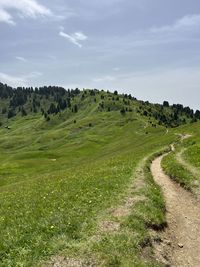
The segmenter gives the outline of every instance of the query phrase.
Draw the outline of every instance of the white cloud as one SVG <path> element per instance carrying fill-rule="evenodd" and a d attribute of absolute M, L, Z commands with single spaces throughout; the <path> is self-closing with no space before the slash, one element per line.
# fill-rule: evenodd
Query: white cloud
<path fill-rule="evenodd" d="M 30 80 L 33 79 L 40 77 L 42 74 L 42 73 L 35 71 L 36 72 L 32 72 L 26 75 L 22 75 L 18 76 L 12 75 L 6 73 L 0 72 L 0 78 L 1 82 L 8 84 L 8 85 L 13 87 L 24 86 L 29 86 L 31 82 Z"/>
<path fill-rule="evenodd" d="M 200 26 L 200 14 L 194 14 L 192 15 L 187 15 L 183 17 L 182 18 L 177 20 L 174 24 L 170 25 L 168 25 L 160 27 L 155 27 L 151 28 L 151 32 L 153 33 L 172 32 L 179 30 L 184 30 L 184 31 L 188 29 L 194 28 Z"/>
<path fill-rule="evenodd" d="M 77 40 L 83 41 L 87 39 L 87 36 L 85 35 L 81 32 L 75 32 L 72 36 Z"/>
<path fill-rule="evenodd" d="M 152 47 L 160 47 L 164 45 L 171 44 L 191 42 L 199 42 L 199 34 L 196 33 L 199 31 L 200 23 L 200 14 L 195 15 L 188 15 L 180 18 L 170 25 L 167 25 L 159 27 L 152 27 L 148 29 L 136 31 L 130 35 L 126 37 L 121 40 L 121 36 L 115 39 L 115 43 L 111 38 L 110 44 L 112 44 L 110 54 L 114 53 L 115 49 L 116 49 L 113 44 L 114 43 L 119 47 L 119 46 L 119 43 L 121 47 L 126 46 L 121 52 L 123 53 L 127 53 L 128 49 L 135 49 L 135 48 L 143 50 L 147 46 L 148 50 Z M 119 53 L 119 48 L 117 49 L 117 53 Z"/>
<path fill-rule="evenodd" d="M 185 16 L 177 22 L 176 28 L 177 27 L 183 27 L 198 26 L 200 25 L 200 14 L 197 14 L 193 15 L 189 15 Z"/>
<path fill-rule="evenodd" d="M 0 22 L 5 22 L 11 25 L 15 25 L 14 21 L 13 20 L 11 15 L 6 11 L 2 9 L 1 10 L 1 5 L 0 7 Z"/>
<path fill-rule="evenodd" d="M 34 0 L 0 0 L 0 22 L 4 22 L 9 24 L 14 25 L 16 24 L 12 15 L 11 16 L 11 11 L 14 10 L 18 12 L 18 16 L 22 18 L 24 18 L 28 17 L 34 19 L 38 17 L 42 17 L 53 16 L 53 14 L 50 9 L 38 3 L 38 1 Z"/>
<path fill-rule="evenodd" d="M 81 48 L 82 46 L 83 45 L 79 42 L 87 40 L 88 38 L 86 35 L 81 32 L 76 32 L 72 34 L 68 34 L 64 32 L 64 29 L 61 25 L 59 34 L 62 38 L 63 37 L 75 45 L 76 45 Z"/>
<path fill-rule="evenodd" d="M 25 58 L 20 56 L 16 56 L 16 59 L 22 62 L 27 62 L 27 58 L 26 60 Z"/>

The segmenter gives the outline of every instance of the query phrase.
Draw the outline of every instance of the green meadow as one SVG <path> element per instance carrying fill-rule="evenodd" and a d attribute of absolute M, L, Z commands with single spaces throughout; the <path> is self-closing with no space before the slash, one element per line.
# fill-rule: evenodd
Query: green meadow
<path fill-rule="evenodd" d="M 169 151 L 170 143 L 176 143 L 177 152 L 184 148 L 183 158 L 196 169 L 200 168 L 199 163 L 199 123 L 187 124 L 187 117 L 173 121 L 171 107 L 164 107 L 125 98 L 102 92 L 95 97 L 84 97 L 84 92 L 72 99 L 71 105 L 77 105 L 78 110 L 68 108 L 57 114 L 53 114 L 45 117 L 38 112 L 29 112 L 31 98 L 38 103 L 35 95 L 31 96 L 25 107 L 27 112 L 26 116 L 20 116 L 20 110 L 15 116 L 8 119 L 1 114 L 2 124 L 0 130 L 0 267 L 6 267 L 57 266 L 61 260 L 60 266 L 149 266 L 162 266 L 154 257 L 152 245 L 151 229 L 162 230 L 166 225 L 164 198 L 160 189 L 154 182 L 150 172 L 150 165 L 153 158 L 164 150 Z M 163 164 L 164 170 L 189 189 L 197 179 L 183 166 L 176 160 L 176 154 L 172 153 L 164 159 Z M 180 143 L 179 133 L 191 133 L 192 137 Z M 161 122 L 176 124 L 184 123 L 185 125 L 167 129 Z M 156 119 L 158 115 L 160 119 L 159 124 Z M 167 115 L 159 115 L 160 111 Z M 45 109 L 46 102 L 42 100 Z M 178 169 L 177 164 L 181 165 Z"/>
<path fill-rule="evenodd" d="M 148 266 L 150 261 L 153 267 L 156 263 L 150 258 L 142 257 L 142 248 L 148 239 L 148 227 L 161 224 L 165 221 L 163 200 L 159 189 L 150 177 L 136 194 L 146 195 L 146 198 L 136 204 L 131 213 L 120 222 L 121 228 L 119 232 L 102 232 L 100 240 L 91 241 L 91 237 L 96 236 L 99 231 L 99 223 L 110 216 L 109 209 L 118 205 L 125 197 L 130 184 L 137 176 L 135 170 L 142 159 L 169 145 L 174 139 L 174 135 L 166 132 L 165 127 L 148 127 L 148 134 L 144 128 L 147 122 L 134 112 L 123 116 L 118 112 L 92 113 L 85 117 L 82 113 L 66 119 L 56 117 L 48 122 L 39 116 L 18 117 L 9 121 L 10 130 L 3 127 L 0 131 L 0 158 L 1 162 L 0 171 L 0 230 L 1 234 L 0 247 L 1 266 L 35 266 L 57 255 L 63 255 L 81 260 L 94 259 L 100 266 Z M 149 175 L 147 167 L 145 175 Z"/>

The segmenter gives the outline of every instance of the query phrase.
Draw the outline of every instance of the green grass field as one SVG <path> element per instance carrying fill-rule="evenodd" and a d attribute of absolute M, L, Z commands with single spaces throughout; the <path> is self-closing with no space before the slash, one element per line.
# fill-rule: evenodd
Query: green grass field
<path fill-rule="evenodd" d="M 114 266 L 161 266 L 158 262 L 154 261 L 149 228 L 161 229 L 166 225 L 164 200 L 160 189 L 153 181 L 149 167 L 153 155 L 167 147 L 178 139 L 177 133 L 187 132 L 188 126 L 168 130 L 163 126 L 152 127 L 147 118 L 133 111 L 122 116 L 119 111 L 103 112 L 96 112 L 96 106 L 86 105 L 90 107 L 72 115 L 67 110 L 60 115 L 53 116 L 49 122 L 39 115 L 30 115 L 26 117 L 16 117 L 8 121 L 10 129 L 0 127 L 0 231 L 1 235 L 0 244 L 0 267 L 43 266 L 54 266 L 50 263 L 62 256 L 70 260 L 84 263 L 84 266 Z M 188 140 L 184 142 L 189 159 L 192 162 L 194 154 L 191 150 L 195 145 L 199 123 L 193 125 L 194 136 L 192 142 Z M 123 209 L 127 199 L 133 201 L 128 213 L 120 217 L 112 215 L 119 206 Z M 198 159 L 194 165 L 198 168 Z"/>
<path fill-rule="evenodd" d="M 200 133 L 199 122 L 190 126 L 183 126 L 178 129 L 181 131 L 190 134 L 189 138 L 186 139 L 181 142 L 176 142 L 176 150 L 172 153 L 165 157 L 162 162 L 162 166 L 168 175 L 169 175 L 184 187 L 189 190 L 194 192 L 198 197 L 199 195 L 200 174 L 199 176 L 200 168 L 200 139 L 199 135 Z"/>
<path fill-rule="evenodd" d="M 146 168 L 145 174 L 140 175 L 138 179 L 145 179 L 143 187 L 133 192 L 133 195 L 146 195 L 145 200 L 138 201 L 128 216 L 121 219 L 111 218 L 120 224 L 120 231 L 115 232 L 111 231 L 101 233 L 101 239 L 90 239 L 98 235 L 100 222 L 112 217 L 108 210 L 120 204 L 126 196 L 129 186 L 137 178 L 136 168 L 141 160 L 168 145 L 174 140 L 175 136 L 166 132 L 165 127 L 151 128 L 144 129 L 147 122 L 134 112 L 123 116 L 118 112 L 101 113 L 91 112 L 87 117 L 80 113 L 66 119 L 56 117 L 49 122 L 38 116 L 28 116 L 24 118 L 15 118 L 9 122 L 10 130 L 1 127 L 0 134 L 0 157 L 1 161 L 0 172 L 0 230 L 1 234 L 0 247 L 1 266 L 35 266 L 50 259 L 52 255 L 63 255 L 82 260 L 95 259 L 97 266 L 149 266 L 151 261 L 153 266 L 157 264 L 150 258 L 142 257 L 142 248 L 148 239 L 148 227 L 165 223 L 163 199 L 159 189 L 153 182 L 152 178 L 145 178 L 150 170 Z"/>

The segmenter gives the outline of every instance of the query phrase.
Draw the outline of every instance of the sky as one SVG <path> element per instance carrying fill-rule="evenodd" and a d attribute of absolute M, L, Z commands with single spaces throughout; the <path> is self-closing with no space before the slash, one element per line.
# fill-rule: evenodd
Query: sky
<path fill-rule="evenodd" d="M 32 86 L 55 85 L 62 86 L 66 88 L 94 88 L 112 91 L 116 90 L 121 93 L 130 93 L 139 99 L 162 103 L 165 99 L 171 103 L 181 103 L 196 109 L 200 109 L 200 0 L 84 0 L 0 0 L 0 81 L 14 87 L 21 86 Z"/>

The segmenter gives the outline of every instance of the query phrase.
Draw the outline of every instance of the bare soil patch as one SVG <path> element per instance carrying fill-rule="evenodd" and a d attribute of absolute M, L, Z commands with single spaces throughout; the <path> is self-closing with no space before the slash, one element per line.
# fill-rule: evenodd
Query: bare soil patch
<path fill-rule="evenodd" d="M 48 262 L 44 265 L 42 266 L 47 267 L 94 267 L 97 265 L 93 262 L 80 260 L 80 259 L 71 258 L 67 258 L 62 256 L 55 256 Z"/>
<path fill-rule="evenodd" d="M 103 232 L 112 232 L 119 231 L 120 227 L 120 223 L 119 222 L 109 221 L 104 221 L 100 222 L 100 231 Z"/>

